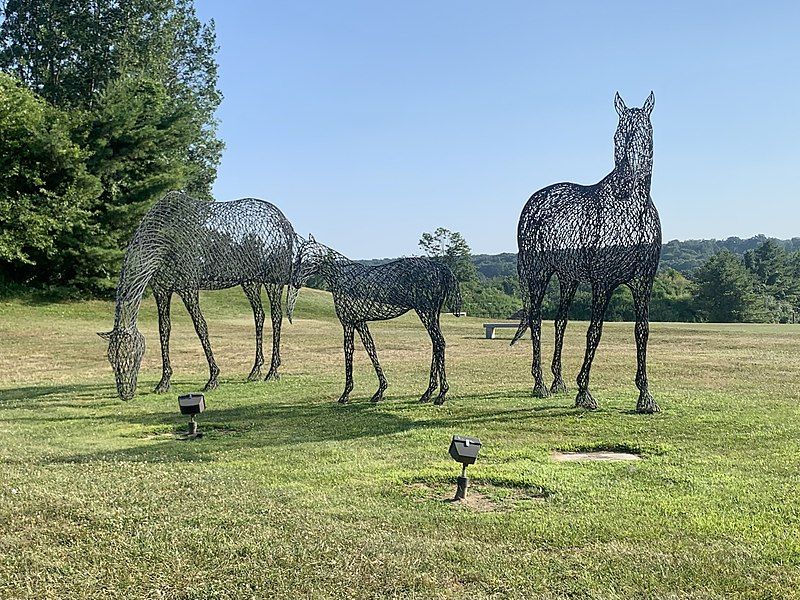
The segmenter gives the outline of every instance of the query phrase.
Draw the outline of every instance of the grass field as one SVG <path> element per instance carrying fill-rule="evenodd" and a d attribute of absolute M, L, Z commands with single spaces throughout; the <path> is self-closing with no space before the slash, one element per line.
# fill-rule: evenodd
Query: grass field
<path fill-rule="evenodd" d="M 176 305 L 173 332 L 174 394 L 150 394 L 161 373 L 153 301 L 147 301 L 140 323 L 148 343 L 138 395 L 128 404 L 117 400 L 103 342 L 93 332 L 110 329 L 114 306 L 101 302 L 49 304 L 19 301 L 0 303 L 0 598 L 411 598 L 415 597 L 636 598 L 796 597 L 800 588 L 800 368 L 797 363 L 800 329 L 793 326 L 653 324 L 650 351 L 650 386 L 664 412 L 651 416 L 635 415 L 633 325 L 608 323 L 593 371 L 592 390 L 601 408 L 592 414 L 572 408 L 574 394 L 541 399 L 530 397 L 530 345 L 483 339 L 481 319 L 443 317 L 451 392 L 444 407 L 417 403 L 427 381 L 431 350 L 424 329 L 412 315 L 372 327 L 390 385 L 384 403 L 368 403 L 377 383 L 364 351 L 358 347 L 352 404 L 335 404 L 343 385 L 341 331 L 325 293 L 303 290 L 293 325 L 285 324 L 281 381 L 245 384 L 253 356 L 252 315 L 240 289 L 204 295 L 203 303 L 222 377 L 200 421 L 204 439 L 180 442 L 174 434 L 187 423 L 177 412 L 176 394 L 199 390 L 208 375 L 205 360 L 186 313 Z M 478 463 L 471 468 L 471 502 L 464 506 L 443 501 L 454 492 L 458 468 L 446 453 L 452 434 L 479 436 L 484 443 Z M 555 463 L 549 455 L 555 449 L 625 448 L 642 454 L 636 463 Z M 565 379 L 573 383 L 582 358 L 585 323 L 571 323 L 565 345 Z M 545 354 L 551 353 L 552 325 L 545 326 Z"/>

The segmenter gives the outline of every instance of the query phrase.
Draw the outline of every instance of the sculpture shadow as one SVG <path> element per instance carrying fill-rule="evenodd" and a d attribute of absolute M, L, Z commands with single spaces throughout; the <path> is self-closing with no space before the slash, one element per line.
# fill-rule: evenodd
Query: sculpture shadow
<path fill-rule="evenodd" d="M 98 384 L 70 384 L 66 385 L 36 386 L 28 386 L 0 389 L 0 405 L 28 400 L 36 400 L 36 408 L 59 405 L 66 407 L 79 405 L 78 401 L 82 399 L 91 399 L 96 402 L 98 407 L 114 403 L 113 399 L 103 400 L 98 400 L 98 395 L 110 389 L 108 385 Z"/>
<path fill-rule="evenodd" d="M 176 434 L 185 427 L 186 419 L 174 413 L 118 414 L 92 418 L 93 422 L 127 423 L 141 426 L 141 430 L 130 437 L 138 443 L 134 446 L 116 450 L 77 454 L 47 461 L 51 463 L 79 463 L 97 461 L 172 462 L 189 462 L 213 460 L 213 456 L 234 450 L 265 449 L 277 450 L 310 443 L 345 442 L 367 438 L 384 437 L 408 432 L 440 429 L 445 430 L 442 440 L 459 431 L 477 431 L 483 425 L 490 427 L 510 422 L 522 428 L 527 420 L 568 416 L 582 412 L 572 407 L 554 403 L 543 405 L 496 410 L 486 409 L 474 414 L 413 410 L 419 400 L 414 396 L 402 396 L 377 404 L 366 401 L 342 405 L 327 400 L 313 403 L 265 403 L 256 405 L 214 409 L 205 413 L 199 418 L 200 430 L 205 432 L 204 439 L 188 442 L 180 440 Z M 453 398 L 459 402 L 488 398 L 486 393 Z"/>

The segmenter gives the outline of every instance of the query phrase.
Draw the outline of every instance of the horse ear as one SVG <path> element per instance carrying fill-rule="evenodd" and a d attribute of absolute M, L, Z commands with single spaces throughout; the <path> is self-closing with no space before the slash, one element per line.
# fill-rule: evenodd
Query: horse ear
<path fill-rule="evenodd" d="M 643 106 L 643 109 L 649 117 L 654 107 L 655 99 L 653 91 L 651 91 Z"/>
<path fill-rule="evenodd" d="M 105 340 L 110 340 L 111 335 L 111 331 L 107 332 L 97 332 L 98 336 Z"/>
<path fill-rule="evenodd" d="M 627 108 L 619 93 L 620 92 L 616 92 L 614 101 L 616 110 L 620 118 L 627 109 Z"/>
<path fill-rule="evenodd" d="M 310 242 L 316 242 L 316 241 L 313 235 L 309 233 L 308 240 Z"/>

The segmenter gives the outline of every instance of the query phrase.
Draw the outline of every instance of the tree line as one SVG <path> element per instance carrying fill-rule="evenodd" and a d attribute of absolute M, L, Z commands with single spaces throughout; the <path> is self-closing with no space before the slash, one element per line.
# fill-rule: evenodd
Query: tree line
<path fill-rule="evenodd" d="M 107 296 L 113 292 L 124 247 L 144 212 L 168 190 L 180 189 L 209 200 L 223 146 L 217 135 L 216 109 L 223 98 L 217 86 L 215 23 L 199 21 L 191 0 L 4 0 L 0 5 L 0 218 L 0 292 L 11 293 L 24 289 L 53 289 L 78 295 Z M 782 241 L 759 236 L 748 239 L 670 241 L 663 245 L 661 267 L 655 282 L 651 307 L 652 320 L 796 322 L 800 308 L 800 237 Z M 460 280 L 468 313 L 500 319 L 516 312 L 521 306 L 514 253 L 474 256 L 461 234 L 440 228 L 420 238 L 420 251 L 450 265 Z M 615 293 L 608 311 L 608 319 L 633 319 L 631 294 L 623 286 Z M 572 318 L 586 319 L 589 315 L 590 291 L 585 286 L 579 289 L 572 307 Z M 558 304 L 557 287 L 553 281 L 544 300 L 544 317 L 553 318 Z"/>
<path fill-rule="evenodd" d="M 710 240 L 672 241 L 663 246 L 661 268 L 654 281 L 650 312 L 652 321 L 711 322 L 766 322 L 795 323 L 800 316 L 800 238 L 784 241 L 757 236 L 748 240 L 733 237 L 723 241 Z M 440 228 L 433 233 L 423 234 L 419 246 L 424 253 L 451 266 L 459 279 L 468 314 L 493 318 L 508 318 L 521 308 L 519 284 L 516 273 L 516 255 L 511 253 L 472 256 L 467 243 L 459 233 Z M 632 297 L 627 287 L 622 286 L 616 290 L 608 307 L 607 319 L 631 321 L 635 318 Z M 591 291 L 587 285 L 580 285 L 571 308 L 571 318 L 585 320 L 590 317 Z M 559 303 L 557 279 L 553 277 L 543 302 L 543 316 L 547 319 L 554 319 Z M 680 270 L 671 265 L 677 260 L 693 265 Z M 695 258 L 702 253 L 706 253 L 702 261 Z"/>
<path fill-rule="evenodd" d="M 168 190 L 180 189 L 209 200 L 223 146 L 218 137 L 214 113 L 222 98 L 217 86 L 216 40 L 213 21 L 205 24 L 198 19 L 191 0 L 5 0 L 0 27 L 0 203 L 0 287 L 6 290 L 28 287 L 67 290 L 84 295 L 110 295 L 116 284 L 122 253 L 138 221 L 151 205 Z"/>

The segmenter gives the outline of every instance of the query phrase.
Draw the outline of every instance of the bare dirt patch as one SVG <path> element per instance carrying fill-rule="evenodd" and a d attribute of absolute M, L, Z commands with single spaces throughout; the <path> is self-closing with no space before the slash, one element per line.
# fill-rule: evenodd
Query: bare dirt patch
<path fill-rule="evenodd" d="M 545 501 L 549 493 L 537 488 L 517 487 L 506 485 L 496 485 L 483 481 L 471 481 L 465 498 L 461 500 L 454 500 L 456 487 L 455 481 L 451 484 L 443 482 L 417 482 L 407 483 L 408 494 L 417 502 L 437 502 L 452 506 L 459 509 L 471 510 L 477 512 L 499 512 L 513 510 L 531 501 Z"/>

